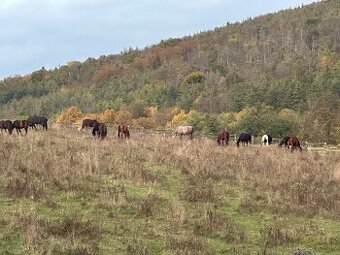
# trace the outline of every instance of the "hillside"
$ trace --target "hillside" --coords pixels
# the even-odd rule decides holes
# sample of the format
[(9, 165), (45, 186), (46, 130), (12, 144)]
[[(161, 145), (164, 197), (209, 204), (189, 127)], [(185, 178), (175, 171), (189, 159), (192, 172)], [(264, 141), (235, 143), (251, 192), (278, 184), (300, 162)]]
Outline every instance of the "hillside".
[[(149, 126), (162, 126), (173, 117), (166, 113), (176, 108), (186, 111), (194, 110), (201, 116), (200, 120), (193, 121), (197, 129), (207, 132), (215, 132), (222, 127), (227, 127), (234, 132), (249, 131), (256, 135), (266, 131), (269, 124), (263, 122), (256, 125), (250, 117), (243, 120), (243, 116), (266, 115), (275, 116), (267, 123), (275, 123), (268, 129), (278, 137), (288, 132), (295, 132), (305, 139), (338, 143), (340, 131), (340, 24), (340, 1), (332, 0), (315, 3), (299, 8), (286, 10), (218, 28), (183, 38), (165, 40), (153, 46), (143, 49), (128, 49), (117, 55), (102, 56), (98, 59), (90, 58), (83, 62), (71, 61), (67, 64), (53, 70), (48, 71), (43, 68), (25, 77), (10, 77), (0, 82), (0, 112), (4, 119), (37, 114), (55, 117), (71, 106), (75, 106), (87, 113), (98, 113), (110, 108), (116, 112), (127, 111), (132, 114), (132, 118), (149, 117), (145, 109), (155, 107), (165, 121), (157, 121)], [(231, 126), (230, 119), (234, 119), (237, 123)], [(234, 114), (232, 118), (224, 116), (227, 113)]]

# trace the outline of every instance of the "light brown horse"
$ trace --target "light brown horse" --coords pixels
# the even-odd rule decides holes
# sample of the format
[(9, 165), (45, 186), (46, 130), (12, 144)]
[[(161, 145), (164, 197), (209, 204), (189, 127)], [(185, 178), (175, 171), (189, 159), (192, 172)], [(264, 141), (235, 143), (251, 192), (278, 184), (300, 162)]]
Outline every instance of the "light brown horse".
[(190, 136), (191, 139), (193, 139), (193, 134), (194, 130), (192, 126), (178, 126), (175, 133), (177, 137), (178, 134), (182, 140), (182, 138), (183, 135), (187, 135)]

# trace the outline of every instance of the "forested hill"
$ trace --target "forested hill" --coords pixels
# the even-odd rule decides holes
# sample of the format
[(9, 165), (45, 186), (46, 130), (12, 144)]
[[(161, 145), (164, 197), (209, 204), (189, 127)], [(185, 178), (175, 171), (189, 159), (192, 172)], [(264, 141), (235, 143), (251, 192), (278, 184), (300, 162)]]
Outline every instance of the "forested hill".
[(129, 48), (120, 54), (103, 56), (98, 59), (90, 58), (83, 62), (72, 61), (54, 70), (48, 71), (43, 68), (25, 77), (10, 77), (0, 82), (0, 113), (3, 118), (11, 118), (33, 114), (40, 114), (54, 118), (72, 105), (86, 113), (99, 113), (111, 108), (117, 114), (130, 117), (135, 125), (152, 127), (165, 125), (169, 122), (189, 122), (197, 128), (207, 132), (214, 132), (223, 126), (235, 132), (248, 131), (257, 134), (269, 131), (279, 136), (287, 132), (296, 132), (306, 139), (339, 142), (340, 126), (340, 1), (330, 0), (262, 16), (179, 39), (169, 39), (142, 50)]

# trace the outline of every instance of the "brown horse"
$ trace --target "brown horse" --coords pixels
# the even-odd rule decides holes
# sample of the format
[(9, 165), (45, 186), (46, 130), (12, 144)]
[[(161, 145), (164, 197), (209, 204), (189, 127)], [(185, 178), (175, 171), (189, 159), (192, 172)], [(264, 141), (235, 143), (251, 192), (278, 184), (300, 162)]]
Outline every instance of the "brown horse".
[(130, 136), (129, 126), (125, 125), (118, 125), (117, 132), (118, 130), (118, 138), (128, 138), (129, 140)]
[(85, 119), (82, 121), (82, 125), (80, 126), (79, 126), (78, 130), (80, 131), (85, 128), (91, 128), (89, 127), (93, 128), (97, 125), (99, 124), (98, 121), (91, 119)]
[(220, 132), (217, 137), (217, 141), (218, 145), (225, 146), (223, 145), (228, 145), (229, 139), (229, 133), (225, 130), (224, 130)]
[(296, 149), (300, 149), (301, 152), (302, 150), (300, 143), (297, 137), (292, 135), (287, 135), (289, 136), (284, 137), (280, 143), (279, 144), (280, 148), (283, 145), (292, 151)]
[(97, 135), (96, 134), (102, 139), (104, 139), (107, 135), (107, 127), (105, 123), (98, 123), (98, 125), (94, 125), (92, 132), (93, 136)]
[(21, 129), (24, 129), (25, 130), (25, 134), (27, 134), (28, 129), (29, 125), (28, 127), (28, 121), (26, 120), (16, 120), (13, 122), (13, 126), (16, 130), (18, 135), (20, 133), (21, 135)]
[(13, 122), (10, 120), (3, 120), (0, 122), (1, 126), (0, 125), (1, 130), (5, 130), (6, 133), (7, 131), (8, 129), (8, 133), (11, 134), (12, 134), (13, 128), (14, 130)]

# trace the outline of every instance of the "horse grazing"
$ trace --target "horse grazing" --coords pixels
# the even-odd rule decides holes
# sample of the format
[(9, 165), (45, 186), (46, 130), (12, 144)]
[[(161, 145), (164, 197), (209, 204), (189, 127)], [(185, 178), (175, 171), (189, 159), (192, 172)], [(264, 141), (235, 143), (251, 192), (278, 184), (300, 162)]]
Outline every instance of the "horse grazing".
[(16, 120), (13, 122), (13, 126), (16, 130), (18, 135), (20, 131), (20, 135), (21, 133), (21, 129), (24, 129), (25, 130), (25, 134), (27, 134), (28, 128), (28, 121), (26, 120)]
[(238, 139), (237, 141), (237, 145), (239, 148), (239, 144), (240, 142), (244, 145), (249, 145), (247, 144), (251, 145), (252, 139), (250, 134), (246, 133), (241, 133), (241, 134)]
[(91, 128), (89, 127), (93, 128), (100, 123), (97, 123), (99, 122), (93, 119), (85, 119), (82, 121), (82, 125), (80, 126), (79, 126), (78, 130), (80, 131), (85, 128)]
[(176, 137), (178, 135), (180, 135), (181, 140), (183, 135), (187, 135), (189, 136), (190, 134), (190, 138), (193, 139), (193, 131), (194, 131), (192, 126), (178, 126), (175, 133), (176, 133)]
[(118, 133), (117, 132), (118, 138), (128, 138), (129, 140), (130, 136), (129, 126), (125, 125), (118, 125), (117, 129)]
[(29, 116), (29, 118), (27, 120), (28, 126), (36, 129), (34, 130), (38, 130), (37, 129), (35, 125), (37, 124), (42, 125), (43, 129), (43, 130), (47, 130), (48, 128), (47, 121), (49, 120), (45, 117), (43, 116), (39, 116), (33, 115), (35, 116)]
[(265, 145), (270, 146), (268, 145), (272, 144), (272, 137), (269, 135), (263, 135), (261, 141), (261, 145)]
[(92, 131), (92, 135), (95, 136), (96, 134), (102, 139), (104, 139), (107, 135), (107, 127), (105, 123), (98, 123), (97, 125), (95, 124)]
[(13, 128), (14, 130), (13, 122), (10, 120), (4, 120), (0, 122), (1, 126), (1, 130), (5, 130), (6, 133), (8, 129), (8, 133), (11, 134), (12, 134)]
[(218, 145), (224, 146), (222, 145), (228, 145), (229, 139), (229, 133), (225, 130), (224, 130), (220, 132), (217, 137), (217, 141)]
[(302, 151), (302, 149), (300, 145), (300, 143), (297, 137), (292, 135), (287, 135), (289, 136), (284, 137), (280, 143), (279, 144), (280, 148), (283, 145), (292, 151), (296, 149), (300, 149), (298, 150)]

